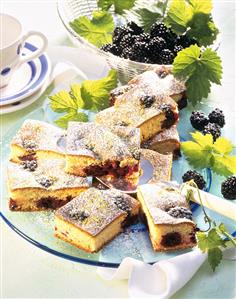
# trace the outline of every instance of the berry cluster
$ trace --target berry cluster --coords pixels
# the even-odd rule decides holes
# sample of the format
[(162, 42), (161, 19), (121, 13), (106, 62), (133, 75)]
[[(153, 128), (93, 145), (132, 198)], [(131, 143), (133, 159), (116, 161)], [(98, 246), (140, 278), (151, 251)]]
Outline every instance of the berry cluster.
[(131, 207), (130, 206), (123, 197), (119, 196), (116, 197), (114, 202), (117, 207), (122, 210), (128, 213), (129, 214), (131, 210)]
[(221, 136), (221, 129), (225, 124), (225, 118), (222, 110), (221, 110), (217, 108), (212, 111), (212, 112), (208, 114), (208, 117), (204, 112), (198, 111), (193, 111), (190, 117), (190, 121), (193, 127), (194, 128), (201, 131), (205, 135), (210, 133), (213, 137), (214, 142), (215, 140)]
[(78, 221), (82, 222), (89, 217), (89, 214), (87, 212), (83, 211), (79, 211), (75, 209), (73, 209), (70, 211), (69, 212), (70, 219), (71, 218), (75, 220), (79, 220)]
[(52, 186), (54, 182), (52, 178), (41, 176), (43, 177), (39, 177), (36, 179), (38, 183), (42, 185), (43, 187), (47, 188), (51, 186), (51, 184)]
[(169, 215), (175, 218), (185, 218), (191, 220), (192, 220), (192, 212), (188, 209), (184, 207), (174, 207), (172, 208), (168, 211), (168, 213)]
[(139, 62), (147, 63), (160, 64), (172, 64), (174, 59), (178, 52), (184, 48), (188, 47), (192, 44), (196, 44), (196, 40), (188, 38), (186, 35), (178, 36), (169, 28), (168, 28), (162, 23), (155, 23), (151, 26), (150, 33), (144, 33), (143, 29), (133, 22), (130, 22), (125, 26), (116, 27), (113, 33), (112, 44), (106, 44), (101, 47), (101, 50), (105, 51), (124, 58)]
[(183, 182), (187, 182), (188, 181), (193, 180), (198, 187), (198, 188), (202, 190), (203, 189), (205, 188), (206, 184), (206, 183), (202, 175), (196, 171), (194, 170), (188, 170), (182, 177)]
[(35, 171), (38, 165), (37, 166), (37, 161), (35, 160), (27, 160), (25, 161), (24, 161), (21, 163), (23, 168), (28, 170), (31, 171)]

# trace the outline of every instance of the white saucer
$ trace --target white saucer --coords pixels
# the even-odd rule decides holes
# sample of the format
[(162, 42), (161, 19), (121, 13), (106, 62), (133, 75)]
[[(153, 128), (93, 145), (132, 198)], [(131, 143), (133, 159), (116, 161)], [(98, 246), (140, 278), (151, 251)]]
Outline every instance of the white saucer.
[[(0, 89), (0, 106), (3, 106), (18, 102), (23, 99), (25, 99), (40, 89), (43, 85), (47, 79), (50, 73), (51, 69), (51, 64), (49, 59), (45, 53), (39, 57), (27, 63), (22, 64), (22, 66), (14, 73), (13, 77), (9, 83), (5, 88)], [(33, 52), (38, 49), (33, 45), (29, 43), (26, 43), (22, 54), (26, 54), (30, 52)]]

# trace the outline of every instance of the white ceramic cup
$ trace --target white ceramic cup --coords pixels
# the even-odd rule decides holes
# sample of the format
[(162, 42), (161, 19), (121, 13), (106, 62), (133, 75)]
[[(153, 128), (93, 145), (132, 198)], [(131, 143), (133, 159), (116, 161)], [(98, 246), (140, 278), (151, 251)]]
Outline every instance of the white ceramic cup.
[[(5, 14), (0, 14), (0, 88), (5, 87), (8, 83), (15, 71), (24, 63), (34, 59), (41, 55), (45, 50), (47, 46), (47, 39), (42, 33), (35, 31), (23, 32), (22, 26), (20, 22), (15, 18), (9, 15)], [(30, 36), (39, 36), (42, 40), (42, 44), (37, 50), (32, 53), (22, 56), (22, 50), (26, 41)]]

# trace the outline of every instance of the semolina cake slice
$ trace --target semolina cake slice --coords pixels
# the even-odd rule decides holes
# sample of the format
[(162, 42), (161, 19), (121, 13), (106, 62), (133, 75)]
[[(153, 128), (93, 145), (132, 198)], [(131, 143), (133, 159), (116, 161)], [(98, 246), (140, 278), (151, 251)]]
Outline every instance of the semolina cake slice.
[(70, 122), (68, 126), (66, 153), (66, 172), (81, 176), (92, 176), (99, 177), (104, 176), (134, 178), (138, 178), (140, 170), (139, 162), (140, 158), (140, 133), (139, 129), (128, 127), (117, 126), (108, 128), (102, 125), (94, 123), (90, 123)]
[(90, 188), (61, 208), (56, 211), (55, 216), (55, 236), (79, 248), (88, 252), (97, 252), (107, 243), (117, 236), (129, 222), (130, 219), (138, 215), (140, 205), (138, 201), (126, 194), (120, 192), (114, 189), (102, 190), (94, 188)]
[(181, 249), (190, 248), (196, 245), (195, 233), (196, 227), (192, 219), (192, 213), (186, 200), (185, 196), (182, 195), (179, 188), (170, 186), (167, 184), (161, 182), (156, 184), (146, 184), (138, 187), (137, 197), (141, 205), (142, 210), (146, 217), (149, 230), (149, 233), (153, 248), (156, 251), (165, 251)]
[(8, 169), (8, 174), (9, 204), (9, 208), (13, 211), (36, 211), (48, 209), (55, 209), (65, 204), (85, 190), (91, 185), (88, 179), (68, 174), (64, 172), (65, 164), (65, 159), (39, 159), (37, 160), (27, 160), (20, 163), (9, 162)]
[(117, 125), (122, 126), (129, 126), (141, 129), (140, 130), (141, 136), (141, 143), (146, 141), (153, 137), (157, 134), (165, 129), (170, 127), (178, 122), (178, 109), (176, 104), (170, 97), (163, 95), (156, 95), (152, 93), (141, 91), (134, 90), (133, 95), (129, 95), (130, 99), (126, 98), (119, 99), (119, 104), (116, 105), (103, 110), (98, 113), (95, 118), (95, 122), (108, 127)]
[(180, 144), (179, 135), (177, 129), (178, 128), (174, 125), (169, 128), (164, 130), (156, 135), (152, 138), (141, 144), (141, 148), (146, 148), (151, 150), (159, 152), (160, 154), (164, 154), (164, 155), (172, 153), (175, 157), (179, 156), (180, 154)]
[(54, 159), (57, 158), (64, 158), (64, 154), (62, 150), (58, 145), (58, 140), (64, 136), (65, 136), (65, 131), (52, 125), (45, 122), (36, 120), (29, 119), (24, 121), (24, 122), (12, 140), (11, 147), (10, 160), (19, 163), (24, 160), (28, 160), (31, 158), (48, 158), (50, 157)]
[(115, 105), (124, 99), (128, 98), (131, 93), (132, 95), (133, 90), (137, 89), (142, 90), (145, 92), (146, 90), (151, 91), (156, 94), (168, 95), (178, 104), (178, 108), (181, 109), (187, 105), (186, 94), (186, 88), (184, 83), (176, 79), (171, 72), (170, 68), (163, 66), (142, 73), (142, 74), (136, 76), (131, 80), (129, 81), (127, 85), (120, 86), (116, 88), (110, 92), (110, 104)]

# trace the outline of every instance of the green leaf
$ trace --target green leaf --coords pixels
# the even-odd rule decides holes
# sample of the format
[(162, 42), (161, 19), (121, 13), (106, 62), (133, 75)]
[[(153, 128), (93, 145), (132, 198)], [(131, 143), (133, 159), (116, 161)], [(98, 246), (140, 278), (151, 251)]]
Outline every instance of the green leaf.
[(213, 145), (213, 136), (210, 134), (203, 135), (203, 134), (197, 131), (195, 133), (191, 133), (191, 135), (194, 141), (196, 142), (203, 147), (211, 149)]
[(108, 11), (113, 4), (114, 4), (114, 0), (98, 0), (98, 1), (97, 3), (99, 8), (101, 8), (101, 10), (106, 11)]
[(230, 156), (224, 155), (226, 156), (221, 156), (214, 154), (213, 153), (214, 162), (212, 166), (212, 169), (216, 174), (224, 176), (230, 176), (235, 174), (236, 172), (236, 156)]
[(75, 110), (77, 110), (77, 106), (76, 102), (72, 99), (67, 91), (63, 90), (51, 96), (49, 96), (50, 101), (51, 99), (50, 105), (51, 109), (56, 112), (67, 112), (74, 109)]
[(215, 248), (219, 246), (224, 246), (224, 240), (217, 234), (215, 227), (208, 232), (209, 233), (201, 232), (197, 232), (196, 236), (197, 236), (198, 246), (204, 253), (210, 249), (211, 249)]
[(193, 45), (187, 48), (186, 48), (179, 52), (178, 53), (174, 61), (173, 68), (173, 73), (177, 78), (181, 79), (185, 79), (192, 75), (196, 72), (197, 64), (197, 60), (199, 59), (200, 55), (200, 49), (197, 45)]
[(104, 44), (109, 43), (112, 41), (112, 33), (114, 29), (114, 24), (112, 16), (110, 13), (102, 11), (93, 11), (93, 17), (91, 20), (86, 16), (82, 16), (78, 18), (71, 22), (70, 21), (70, 25), (73, 29), (76, 32), (90, 42), (98, 47), (100, 47)]
[(54, 121), (59, 127), (66, 129), (68, 125), (68, 122), (73, 121), (86, 122), (88, 121), (88, 117), (85, 113), (81, 112), (69, 111), (71, 112), (69, 112), (63, 116)]
[(200, 13), (209, 14), (211, 11), (213, 7), (212, 5), (212, 1), (210, 0), (189, 0), (189, 2), (192, 7), (194, 12)]
[(215, 142), (214, 141), (213, 148), (216, 153), (223, 154), (227, 154), (231, 153), (233, 149), (233, 145), (230, 141), (223, 137), (218, 138)]
[(191, 38), (193, 38), (197, 39), (198, 43), (199, 44), (203, 46), (207, 46), (212, 44), (216, 38), (219, 31), (216, 27), (214, 23), (212, 21), (211, 15), (207, 15), (203, 13), (196, 13), (190, 21), (189, 20), (188, 26), (191, 28), (187, 31), (187, 35)]
[(186, 142), (182, 142), (181, 145), (181, 149), (186, 157), (186, 158), (191, 165), (196, 168), (202, 168), (209, 167), (211, 164), (211, 157), (205, 148), (198, 144), (192, 141), (188, 141)]
[(84, 100), (85, 104), (84, 108), (86, 109), (90, 109), (94, 111), (99, 111), (99, 110), (107, 108), (109, 105), (109, 92), (117, 86), (117, 73), (115, 70), (111, 70), (108, 75), (107, 77), (97, 80), (86, 80), (82, 83), (81, 88), (81, 95)]
[(186, 31), (188, 22), (192, 19), (192, 14), (193, 16), (192, 10), (186, 1), (178, 0), (172, 0), (170, 6), (168, 10), (167, 16), (165, 20), (166, 25), (171, 27), (171, 28), (175, 33), (180, 34), (184, 33)]
[(175, 77), (186, 81), (187, 95), (190, 102), (195, 105), (203, 98), (207, 98), (210, 91), (211, 82), (218, 84), (220, 84), (222, 76), (222, 66), (221, 61), (219, 57), (216, 52), (209, 48), (208, 48), (201, 52), (201, 48), (196, 45), (193, 45), (187, 48), (186, 48), (179, 52), (174, 61), (173, 66), (173, 73)]
[(124, 10), (128, 10), (132, 8), (134, 5), (136, 0), (127, 0), (123, 1), (117, 0), (98, 0), (98, 7), (105, 11), (109, 10), (112, 5), (114, 5), (115, 13), (120, 14), (122, 15), (124, 12)]
[(216, 268), (220, 263), (222, 259), (223, 255), (221, 249), (219, 248), (212, 248), (214, 249), (209, 249), (208, 254), (208, 261), (213, 271), (214, 272)]
[(140, 19), (140, 22), (145, 31), (148, 32), (153, 23), (164, 20), (163, 19), (163, 17), (159, 12), (148, 10), (150, 9), (144, 8), (140, 8), (142, 9), (137, 10), (136, 14), (137, 13)]
[(83, 109), (85, 105), (85, 104), (81, 96), (81, 86), (79, 84), (75, 83), (76, 84), (71, 85), (70, 92), (71, 93), (69, 93), (72, 99), (76, 102), (77, 106), (77, 108), (79, 108)]

